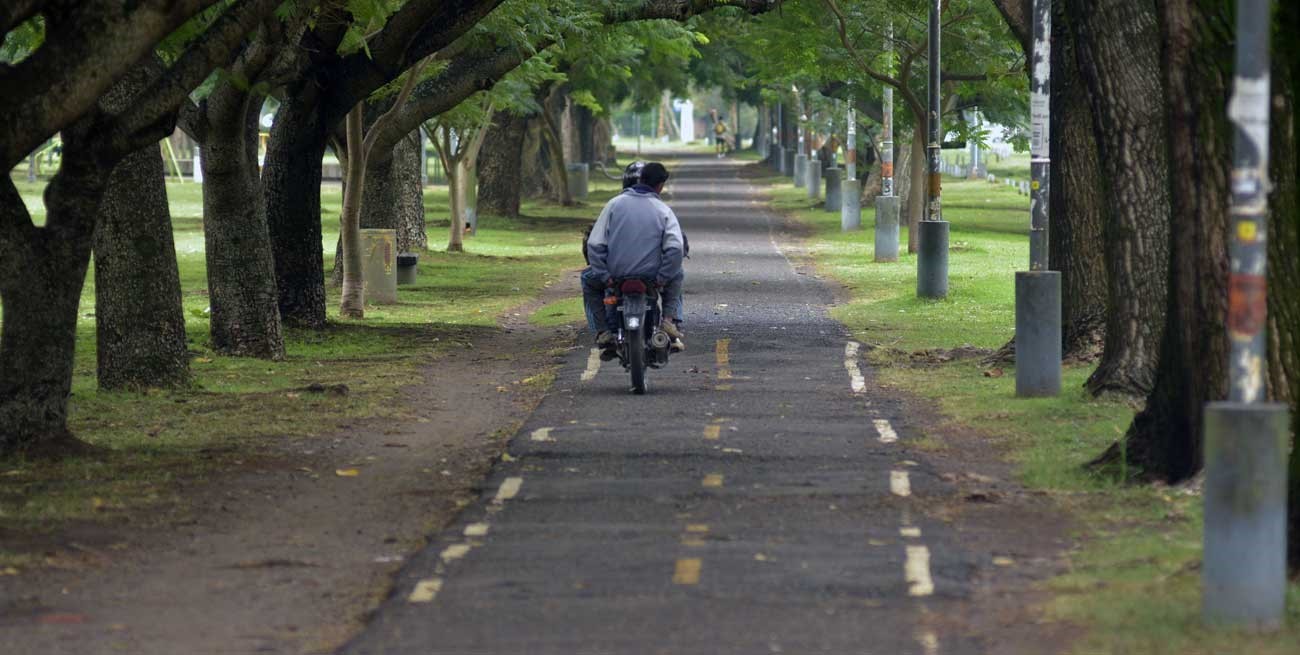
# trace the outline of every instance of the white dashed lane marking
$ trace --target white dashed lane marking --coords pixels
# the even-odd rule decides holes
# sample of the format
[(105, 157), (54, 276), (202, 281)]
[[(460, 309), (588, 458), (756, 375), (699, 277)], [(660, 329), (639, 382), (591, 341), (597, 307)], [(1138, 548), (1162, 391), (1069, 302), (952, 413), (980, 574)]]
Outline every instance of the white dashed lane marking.
[(898, 441), (898, 436), (891, 424), (887, 419), (874, 419), (873, 423), (878, 435), (878, 439), (881, 443), (890, 444)]
[(844, 365), (850, 376), (851, 388), (854, 394), (860, 394), (865, 393), (866, 388), (865, 381), (858, 362), (858, 355), (861, 344), (851, 341), (846, 344)]
[(909, 595), (916, 597), (933, 595), (934, 587), (930, 571), (930, 552), (926, 546), (922, 545), (906, 546), (905, 579), (909, 585)]
[(596, 348), (592, 348), (588, 358), (586, 368), (580, 378), (582, 382), (589, 382), (594, 379), (599, 371), (601, 362), (600, 359), (600, 349)]
[(534, 442), (555, 442), (554, 438), (549, 435), (553, 429), (549, 427), (545, 427), (534, 430), (531, 434), (530, 439)]
[(890, 472), (890, 489), (892, 494), (902, 497), (907, 497), (911, 495), (910, 479), (908, 473), (905, 471), (894, 470)]
[(440, 578), (432, 578), (419, 581), (408, 597), (408, 602), (413, 603), (429, 603), (433, 601), (441, 590), (443, 585), (443, 580)]
[(499, 505), (514, 498), (518, 493), (523, 482), (522, 477), (510, 477), (502, 482), (492, 502)]

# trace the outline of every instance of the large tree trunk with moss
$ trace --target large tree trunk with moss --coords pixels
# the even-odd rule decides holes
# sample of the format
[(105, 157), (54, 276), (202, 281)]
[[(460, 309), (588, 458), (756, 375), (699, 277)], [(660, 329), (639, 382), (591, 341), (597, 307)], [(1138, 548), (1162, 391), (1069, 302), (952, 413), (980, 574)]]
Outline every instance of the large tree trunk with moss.
[(1110, 204), (1104, 229), (1109, 289), (1105, 348), (1102, 361), (1085, 386), (1094, 394), (1111, 393), (1142, 397), (1152, 389), (1164, 322), (1170, 225), (1169, 155), (1166, 149), (1167, 123), (1160, 70), (1161, 42), (1157, 8), (1153, 0), (1106, 0), (1099, 2), (1069, 1), (1069, 22), (1076, 29), (1078, 61), (1091, 98), (1093, 127), (1107, 184), (1104, 196)]
[(210, 308), (210, 335), (213, 349), (222, 354), (275, 360), (282, 359), (285, 353), (276, 286), (275, 267), (259, 176), (257, 157), (261, 96), (250, 96), (223, 82), (206, 101), (207, 131), (201, 163), (204, 176), (203, 192), (205, 253)]
[(1146, 35), (1166, 44), (1163, 71), (1168, 102), (1168, 150), (1171, 169), (1178, 173), (1168, 177), (1173, 213), (1167, 318), (1154, 385), (1145, 409), (1136, 416), (1126, 435), (1124, 449), (1112, 448), (1102, 460), (1115, 459), (1124, 451), (1128, 461), (1143, 477), (1175, 483), (1199, 472), (1203, 462), (1202, 410), (1206, 403), (1226, 397), (1228, 366), (1227, 310), (1229, 173), (1231, 128), (1222, 109), (1227, 106), (1232, 46), (1228, 33), (1211, 27), (1231, 22), (1219, 6), (1209, 16), (1197, 0), (1170, 0), (1164, 7), (1161, 33)]
[(326, 324), (326, 303), (321, 236), (320, 191), (323, 156), (326, 148), (328, 127), (321, 123), (320, 108), (289, 93), (281, 105), (272, 128), (262, 176), (268, 225), (273, 251), (281, 318), (285, 324), (319, 329)]
[[(1275, 101), (1273, 106), (1270, 163), (1273, 182), (1269, 243), (1269, 278), (1268, 282), (1270, 343), (1269, 354), (1270, 386), (1273, 398), (1290, 404), (1293, 434), (1300, 434), (1300, 256), (1300, 188), (1300, 145), (1296, 142), (1300, 129), (1300, 116), (1297, 112), (1295, 86), (1300, 80), (1300, 41), (1293, 36), (1300, 32), (1300, 3), (1279, 4), (1274, 39), (1276, 50), (1273, 71), (1273, 86)], [(1292, 447), (1289, 469), (1289, 567), (1293, 574), (1300, 574), (1300, 448)]]
[(114, 168), (100, 206), (100, 214), (94, 231), (95, 311), (97, 331), (97, 368), (99, 388), (111, 390), (182, 386), (190, 380), (189, 361), (178, 269), (161, 153), (156, 143), (126, 156)]
[(479, 165), (479, 210), (484, 214), (514, 218), (519, 216), (522, 187), (522, 159), (527, 119), (508, 112), (497, 113), (494, 126), (490, 127), (485, 139)]

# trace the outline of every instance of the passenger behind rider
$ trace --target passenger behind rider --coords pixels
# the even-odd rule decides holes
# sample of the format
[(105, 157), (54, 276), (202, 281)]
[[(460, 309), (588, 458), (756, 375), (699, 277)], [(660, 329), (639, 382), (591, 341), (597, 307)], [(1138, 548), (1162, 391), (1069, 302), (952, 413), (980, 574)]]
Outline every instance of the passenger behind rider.
[(617, 316), (603, 302), (615, 279), (639, 278), (654, 281), (662, 300), (662, 320), (659, 328), (671, 337), (674, 352), (686, 349), (679, 327), (683, 319), (682, 309), (683, 259), (686, 251), (685, 240), (675, 213), (660, 199), (660, 194), (669, 177), (667, 169), (660, 163), (633, 162), (624, 172), (624, 192), (609, 201), (584, 241), (584, 254), (590, 266), (581, 274), (584, 301), (589, 327), (597, 333), (595, 344), (608, 352), (616, 346), (613, 331), (617, 329)]

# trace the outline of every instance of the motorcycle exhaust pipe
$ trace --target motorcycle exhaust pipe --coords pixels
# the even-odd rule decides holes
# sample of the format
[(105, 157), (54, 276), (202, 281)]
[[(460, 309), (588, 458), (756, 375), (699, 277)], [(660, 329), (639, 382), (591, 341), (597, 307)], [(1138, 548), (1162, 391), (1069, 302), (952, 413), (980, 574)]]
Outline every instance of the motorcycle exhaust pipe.
[(651, 343), (652, 347), (658, 350), (662, 350), (668, 348), (670, 341), (670, 337), (665, 333), (657, 330), (651, 337)]

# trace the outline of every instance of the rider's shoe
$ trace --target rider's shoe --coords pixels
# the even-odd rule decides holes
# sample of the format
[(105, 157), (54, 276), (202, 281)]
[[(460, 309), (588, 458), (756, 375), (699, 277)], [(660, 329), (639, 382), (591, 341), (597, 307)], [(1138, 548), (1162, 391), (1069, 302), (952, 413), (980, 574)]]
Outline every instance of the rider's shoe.
[(612, 348), (615, 344), (615, 335), (610, 331), (599, 331), (595, 339), (595, 345), (600, 348)]
[(660, 324), (660, 330), (666, 333), (670, 337), (675, 340), (681, 339), (682, 334), (674, 321), (667, 319), (663, 319)]
[(671, 340), (670, 344), (670, 348), (671, 352), (681, 352), (685, 350), (686, 346), (681, 338), (676, 338)]

